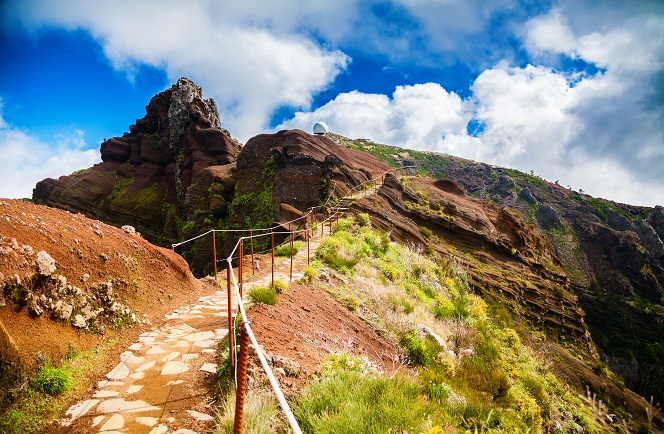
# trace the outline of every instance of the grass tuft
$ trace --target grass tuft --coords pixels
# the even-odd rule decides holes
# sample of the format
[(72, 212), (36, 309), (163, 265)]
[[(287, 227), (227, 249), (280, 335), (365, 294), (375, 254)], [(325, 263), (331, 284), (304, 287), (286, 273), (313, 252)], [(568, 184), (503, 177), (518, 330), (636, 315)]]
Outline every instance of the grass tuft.
[(250, 300), (254, 303), (262, 303), (270, 305), (275, 305), (277, 302), (277, 293), (274, 289), (267, 287), (258, 286), (250, 289), (249, 294)]

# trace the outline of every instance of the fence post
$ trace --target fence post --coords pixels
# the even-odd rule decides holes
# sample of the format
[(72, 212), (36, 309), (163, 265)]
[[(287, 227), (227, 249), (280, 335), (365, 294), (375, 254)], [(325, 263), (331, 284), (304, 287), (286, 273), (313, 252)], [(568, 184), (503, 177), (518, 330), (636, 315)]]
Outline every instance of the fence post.
[(217, 271), (216, 247), (216, 234), (214, 230), (212, 230), (213, 251), (214, 274), (214, 275), (216, 283), (219, 284), (218, 280)]
[(290, 238), (290, 270), (289, 281), (292, 281), (293, 260), (294, 238), (294, 235), (291, 231)]
[(251, 254), (251, 258), (252, 276), (255, 275), (255, 271), (256, 265), (254, 257), (254, 251), (253, 236), (251, 228), (250, 230), (250, 238)]
[(236, 402), (234, 422), (234, 434), (242, 434), (242, 430), (244, 411), (244, 406), (246, 390), (248, 351), (249, 339), (245, 330), (244, 317), (243, 319), (243, 323), (240, 329), (240, 351), (238, 357), (237, 385), (236, 394)]
[(306, 235), (307, 239), (307, 265), (311, 264), (310, 263), (310, 235), (308, 231), (307, 231)]
[(274, 270), (275, 266), (274, 259), (274, 233), (275, 232), (271, 231), (271, 278), (272, 288), (274, 288)]
[(243, 297), (243, 268), (244, 242), (244, 238), (240, 238), (238, 266), (239, 287), (240, 297)]
[(323, 237), (324, 233), (325, 220), (327, 212), (327, 211), (325, 208), (323, 211), (323, 219), (321, 223), (321, 237)]
[(228, 310), (228, 327), (229, 347), (230, 367), (230, 371), (233, 372), (235, 363), (235, 351), (233, 331), (232, 304), (231, 277), (232, 270), (231, 269), (231, 263), (232, 262), (228, 261), (227, 266), (227, 288)]

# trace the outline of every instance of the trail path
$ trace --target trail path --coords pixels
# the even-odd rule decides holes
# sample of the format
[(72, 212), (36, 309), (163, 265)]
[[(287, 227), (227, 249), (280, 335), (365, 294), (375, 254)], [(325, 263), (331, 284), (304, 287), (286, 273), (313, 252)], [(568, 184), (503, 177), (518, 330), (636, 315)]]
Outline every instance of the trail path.
[[(101, 433), (105, 434), (128, 433), (162, 434), (169, 433), (187, 434), (208, 432), (212, 429), (214, 415), (209, 389), (216, 379), (217, 363), (216, 349), (219, 341), (227, 336), (227, 302), (226, 287), (219, 291), (200, 298), (197, 303), (182, 307), (165, 316), (163, 324), (144, 333), (121, 354), (116, 367), (99, 380), (94, 395), (70, 407), (62, 424), (68, 427), (69, 432)], [(245, 297), (251, 287), (258, 285), (268, 285), (271, 280), (270, 261), (269, 256), (262, 261), (261, 270), (254, 276), (245, 268), (245, 280), (243, 286)], [(300, 279), (307, 264), (307, 243), (293, 258), (293, 281)], [(290, 271), (290, 260), (286, 258), (275, 265), (275, 278), (288, 283)], [(312, 257), (321, 240), (321, 232), (319, 228), (310, 239), (309, 251)], [(330, 234), (326, 226), (325, 235)], [(234, 298), (234, 311), (237, 304)]]

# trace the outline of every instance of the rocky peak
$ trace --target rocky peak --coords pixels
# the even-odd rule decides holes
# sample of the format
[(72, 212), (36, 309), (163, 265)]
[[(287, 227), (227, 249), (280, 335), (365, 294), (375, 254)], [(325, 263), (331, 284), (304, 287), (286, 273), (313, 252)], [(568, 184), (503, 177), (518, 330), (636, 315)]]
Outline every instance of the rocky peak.
[(168, 108), (168, 123), (172, 139), (169, 144), (174, 152), (177, 152), (177, 140), (179, 136), (183, 135), (190, 124), (193, 112), (198, 123), (207, 127), (221, 128), (220, 119), (215, 101), (211, 98), (203, 99), (202, 94), (202, 88), (186, 77), (181, 77), (170, 89), (170, 104)]
[(172, 87), (154, 96), (146, 107), (146, 115), (129, 127), (129, 132), (102, 142), (100, 148), (102, 163), (74, 175), (40, 181), (32, 193), (36, 202), (81, 213), (100, 220), (119, 225), (129, 224), (135, 227), (154, 243), (163, 244), (177, 240), (181, 225), (177, 219), (184, 220), (187, 214), (186, 194), (196, 175), (208, 167), (232, 164), (241, 147), (226, 130), (221, 129), (217, 107), (213, 99), (204, 99), (201, 88), (187, 78), (180, 78)]

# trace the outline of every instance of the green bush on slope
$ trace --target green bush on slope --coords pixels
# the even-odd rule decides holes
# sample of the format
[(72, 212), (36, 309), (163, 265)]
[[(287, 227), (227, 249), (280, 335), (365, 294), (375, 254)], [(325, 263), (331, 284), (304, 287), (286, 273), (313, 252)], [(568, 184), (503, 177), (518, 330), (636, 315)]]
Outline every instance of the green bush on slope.
[[(434, 259), (418, 251), (394, 244), (377, 242), (385, 235), (367, 226), (350, 225), (322, 242), (317, 254), (322, 263), (351, 277), (338, 296), (358, 300), (357, 313), (375, 322), (375, 326), (400, 345), (419, 375), (408, 386), (373, 374), (341, 372), (318, 380), (306, 389), (297, 404), (296, 413), (308, 432), (379, 432), (398, 431), (421, 432), (430, 423), (437, 427), (484, 432), (556, 432), (572, 432), (579, 425), (587, 432), (605, 432), (606, 428), (599, 423), (586, 403), (565, 384), (550, 373), (532, 349), (523, 345), (505, 308), (491, 300), (485, 301), (473, 293), (463, 270), (453, 264)], [(381, 378), (383, 388), (407, 389), (408, 403), (402, 403), (417, 423), (405, 425), (399, 420), (379, 416), (384, 410), (371, 394), (369, 385)], [(418, 324), (425, 324), (441, 336), (444, 345), (418, 332)], [(372, 420), (377, 429), (362, 425), (361, 420)], [(402, 309), (403, 301), (413, 306), (411, 310)], [(360, 385), (354, 391), (351, 383)]]

